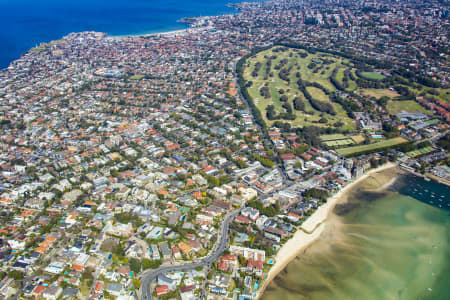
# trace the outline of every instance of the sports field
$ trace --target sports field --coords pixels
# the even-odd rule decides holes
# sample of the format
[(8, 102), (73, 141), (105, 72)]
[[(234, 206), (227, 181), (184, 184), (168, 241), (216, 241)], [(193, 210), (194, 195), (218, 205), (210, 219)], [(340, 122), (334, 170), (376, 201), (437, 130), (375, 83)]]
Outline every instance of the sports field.
[(422, 106), (417, 102), (413, 100), (409, 100), (405, 101), (389, 101), (387, 105), (387, 109), (390, 114), (394, 115), (404, 111), (412, 113), (423, 113), (425, 114), (432, 115), (432, 112), (428, 110)]
[(397, 92), (389, 89), (360, 89), (361, 93), (368, 96), (377, 98), (378, 99), (384, 96), (391, 98), (394, 98), (400, 96)]
[(337, 148), (361, 143), (365, 140), (364, 136), (360, 135), (354, 135), (334, 134), (327, 134), (319, 136), (319, 138), (323, 144), (331, 148)]
[(362, 72), (361, 75), (366, 78), (368, 79), (375, 80), (381, 80), (385, 78), (383, 75), (378, 72)]
[(405, 153), (409, 156), (413, 158), (430, 153), (436, 150), (432, 147), (426, 147), (424, 148), (415, 150)]
[(338, 149), (337, 151), (340, 155), (347, 156), (348, 156), (360, 153), (381, 150), (404, 143), (408, 142), (407, 140), (401, 137), (395, 137), (397, 138), (390, 139), (375, 143), (366, 145), (355, 146)]

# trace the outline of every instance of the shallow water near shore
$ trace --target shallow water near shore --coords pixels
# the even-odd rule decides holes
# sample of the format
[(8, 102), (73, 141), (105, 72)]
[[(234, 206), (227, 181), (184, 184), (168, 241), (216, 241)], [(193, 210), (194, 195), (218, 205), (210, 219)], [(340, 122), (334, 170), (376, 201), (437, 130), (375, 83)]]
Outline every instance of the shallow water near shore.
[(269, 285), (262, 298), (266, 300), (277, 299), (437, 299), (447, 299), (450, 294), (450, 223), (449, 196), (450, 188), (435, 182), (426, 182), (422, 179), (401, 174), (396, 182), (385, 192), (371, 192), (356, 190), (349, 195), (348, 203), (339, 205), (335, 209), (319, 239), (303, 252), (280, 273)]

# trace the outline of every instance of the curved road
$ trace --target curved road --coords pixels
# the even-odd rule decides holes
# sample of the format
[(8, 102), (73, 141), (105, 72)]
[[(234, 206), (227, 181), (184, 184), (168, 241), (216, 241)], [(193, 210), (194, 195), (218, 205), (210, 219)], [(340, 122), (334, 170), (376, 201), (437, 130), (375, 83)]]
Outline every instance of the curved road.
[(141, 300), (148, 300), (152, 299), (151, 284), (159, 275), (171, 272), (180, 271), (185, 272), (194, 269), (198, 267), (203, 267), (207, 266), (213, 262), (225, 251), (228, 244), (229, 236), (229, 224), (233, 221), (234, 217), (240, 213), (241, 209), (238, 209), (228, 214), (225, 218), (222, 224), (214, 250), (210, 254), (204, 258), (197, 262), (180, 265), (170, 266), (163, 266), (157, 269), (148, 271), (141, 276), (141, 282), (142, 282), (140, 290)]

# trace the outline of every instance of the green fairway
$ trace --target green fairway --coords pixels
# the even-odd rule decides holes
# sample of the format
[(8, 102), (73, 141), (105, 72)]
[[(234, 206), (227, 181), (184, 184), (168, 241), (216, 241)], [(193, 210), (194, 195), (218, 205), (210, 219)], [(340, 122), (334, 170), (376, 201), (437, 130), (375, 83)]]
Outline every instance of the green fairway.
[[(355, 129), (354, 121), (348, 117), (344, 109), (337, 103), (330, 103), (330, 97), (327, 93), (335, 92), (336, 88), (330, 80), (334, 69), (338, 68), (338, 76), (341, 81), (344, 76), (344, 70), (355, 72), (347, 66), (353, 64), (348, 60), (339, 56), (318, 52), (313, 54), (306, 51), (279, 46), (257, 53), (246, 61), (243, 75), (245, 80), (252, 83), (248, 88), (248, 92), (266, 123), (270, 126), (277, 120), (288, 122), (293, 126), (311, 126), (330, 127), (340, 123), (342, 129), (351, 131)], [(334, 114), (323, 111), (319, 111), (303, 93), (297, 83), (300, 79), (308, 83), (306, 90), (315, 100), (331, 105)], [(293, 109), (294, 120), (282, 119), (282, 115), (288, 113), (283, 106), (285, 100)], [(267, 115), (267, 109), (268, 105), (273, 105), (278, 119), (268, 120)], [(303, 109), (296, 109), (294, 98), (300, 99)], [(355, 81), (349, 80), (349, 85), (356, 87)]]
[(329, 97), (320, 89), (312, 86), (308, 86), (307, 89), (309, 93), (313, 96), (313, 98), (317, 99), (321, 101), (329, 102)]
[(325, 128), (336, 128), (343, 132), (355, 132), (355, 121), (349, 117), (353, 110), (358, 111), (364, 101), (374, 102), (379, 99), (385, 97), (389, 98), (388, 102), (382, 101), (385, 110), (393, 115), (403, 111), (430, 114), (427, 110), (417, 103), (414, 99), (421, 94), (437, 100), (450, 101), (450, 94), (447, 89), (426, 87), (399, 75), (390, 76), (391, 70), (379, 71), (369, 65), (361, 66), (360, 61), (356, 58), (349, 59), (337, 54), (326, 53), (315, 49), (307, 50), (278, 45), (256, 53), (246, 59), (243, 63), (241, 71), (243, 82), (241, 88), (245, 86), (246, 92), (260, 114), (261, 121), (270, 127), (276, 122), (288, 123), (293, 127), (315, 126)]

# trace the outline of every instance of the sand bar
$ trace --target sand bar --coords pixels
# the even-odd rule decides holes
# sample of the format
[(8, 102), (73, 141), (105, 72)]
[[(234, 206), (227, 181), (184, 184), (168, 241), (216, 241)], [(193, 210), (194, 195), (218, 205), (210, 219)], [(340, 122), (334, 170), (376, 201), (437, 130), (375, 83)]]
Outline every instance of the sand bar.
[[(318, 238), (326, 227), (325, 221), (336, 205), (341, 200), (346, 200), (346, 193), (373, 174), (398, 166), (394, 163), (390, 162), (377, 168), (373, 169), (354, 181), (349, 183), (338, 192), (328, 199), (326, 203), (321, 206), (301, 225), (301, 229), (296, 232), (291, 239), (290, 239), (280, 248), (275, 257), (275, 262), (267, 275), (267, 277), (258, 291), (257, 300), (261, 297), (265, 289), (268, 285), (276, 276), (280, 272), (303, 250)], [(394, 177), (387, 185), (391, 185), (395, 181)], [(381, 187), (386, 189), (386, 186)]]

